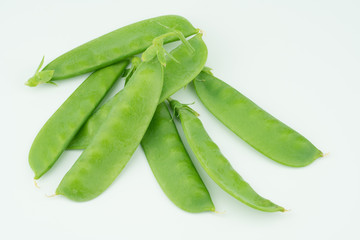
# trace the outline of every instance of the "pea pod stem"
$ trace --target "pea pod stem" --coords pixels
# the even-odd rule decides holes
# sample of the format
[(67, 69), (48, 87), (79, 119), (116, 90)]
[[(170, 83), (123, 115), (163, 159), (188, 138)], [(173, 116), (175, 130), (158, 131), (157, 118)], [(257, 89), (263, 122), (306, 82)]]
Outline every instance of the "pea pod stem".
[(46, 57), (43, 57), (33, 77), (32, 77), (24, 84), (30, 87), (34, 87), (38, 85), (38, 84), (45, 83), (57, 85), (52, 81), (50, 80), (52, 79), (54, 72), (54, 70), (48, 70), (40, 71), (41, 68), (44, 62), (44, 58)]
[(126, 85), (133, 74), (138, 67), (141, 63), (141, 58), (136, 56), (131, 59), (131, 65), (130, 69), (126, 69), (128, 70), (125, 74), (124, 72), (125, 84)]
[[(193, 104), (195, 103), (191, 103), (189, 104), (181, 104), (181, 107), (188, 110), (188, 111), (192, 112), (195, 116), (199, 117), (200, 115), (200, 114), (190, 107), (188, 106)], [(179, 117), (178, 111), (175, 109), (179, 106), (177, 104), (172, 104), (172, 109), (174, 114), (177, 114), (177, 117)], [(174, 103), (177, 101), (175, 100), (170, 97), (166, 100), (169, 102), (174, 102)]]
[(194, 50), (194, 49), (191, 45), (186, 39), (183, 34), (179, 31), (174, 30), (173, 32), (170, 32), (155, 38), (154, 38), (152, 46), (149, 47), (142, 55), (142, 60), (146, 62), (152, 59), (156, 56), (161, 64), (165, 67), (166, 66), (166, 62), (165, 55), (167, 55), (173, 60), (178, 63), (180, 62), (173, 56), (173, 55), (166, 51), (164, 47), (163, 48), (164, 40), (165, 39), (169, 37), (176, 37), (185, 45), (188, 50), (190, 54), (195, 51)]

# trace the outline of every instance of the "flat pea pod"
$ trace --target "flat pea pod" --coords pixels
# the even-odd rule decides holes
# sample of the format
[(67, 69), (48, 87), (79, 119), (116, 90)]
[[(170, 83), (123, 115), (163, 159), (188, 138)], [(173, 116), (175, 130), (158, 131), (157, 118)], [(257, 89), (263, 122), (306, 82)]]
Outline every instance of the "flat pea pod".
[(128, 63), (127, 61), (124, 61), (94, 72), (86, 79), (49, 119), (38, 133), (31, 147), (29, 154), (29, 163), (35, 174), (35, 179), (39, 178), (50, 169), (60, 156), (78, 131), (110, 89), (123, 72)]
[(251, 187), (232, 167), (228, 160), (223, 156), (218, 147), (211, 139), (207, 133), (198, 117), (196, 112), (186, 105), (182, 104), (175, 100), (171, 100), (170, 103), (171, 107), (175, 110), (175, 113), (180, 119), (184, 133), (190, 147), (203, 168), (212, 179), (225, 191), (238, 200), (255, 209), (267, 212), (285, 211), (283, 207), (277, 205), (257, 194)]
[(224, 82), (208, 73), (203, 71), (198, 75), (194, 81), (196, 92), (200, 99), (207, 109), (227, 127), (242, 139), (264, 155), (277, 162), (292, 167), (302, 167), (311, 163), (316, 159), (323, 156), (323, 153), (304, 137), (262, 109), (249, 99), (233, 88)]
[(147, 131), (142, 140), (141, 144), (146, 156), (147, 160), (156, 179), (164, 192), (173, 203), (180, 208), (188, 212), (195, 212), (214, 211), (215, 209), (207, 189), (196, 170), (179, 136), (175, 125), (168, 109), (165, 103), (159, 104)]
[(129, 82), (125, 87), (121, 98), (115, 103), (106, 119), (90, 144), (83, 152), (73, 166), (65, 175), (57, 189), (56, 194), (63, 195), (68, 198), (75, 201), (88, 201), (98, 196), (107, 189), (120, 173), (132, 156), (139, 144), (150, 122), (157, 107), (163, 84), (163, 68), (157, 59), (146, 62), (142, 62), (132, 76)]
[[(208, 50), (202, 39), (202, 34), (198, 34), (188, 41), (194, 50), (191, 54), (183, 43), (170, 52), (173, 58), (167, 56), (166, 61), (166, 66), (164, 69), (164, 84), (159, 103), (160, 103), (193, 80), (200, 72), (203, 68), (206, 62)], [(117, 98), (121, 98), (122, 91), (121, 91), (111, 99), (92, 115), (74, 138), (68, 147), (68, 149), (84, 149), (90, 142), (107, 116)]]
[[(60, 56), (51, 62), (40, 72), (37, 71), (34, 77), (30, 78), (26, 84), (30, 86), (35, 86), (40, 83), (51, 82), (54, 80), (64, 79), (76, 76), (96, 70), (120, 61), (137, 54), (141, 53), (151, 45), (154, 38), (176, 31), (182, 34), (186, 37), (190, 36), (198, 32), (191, 24), (188, 20), (180, 16), (172, 15), (166, 15), (145, 20), (123, 27), (95, 39), (75, 48), (68, 52)], [(165, 43), (177, 40), (177, 35), (169, 35), (164, 40)]]

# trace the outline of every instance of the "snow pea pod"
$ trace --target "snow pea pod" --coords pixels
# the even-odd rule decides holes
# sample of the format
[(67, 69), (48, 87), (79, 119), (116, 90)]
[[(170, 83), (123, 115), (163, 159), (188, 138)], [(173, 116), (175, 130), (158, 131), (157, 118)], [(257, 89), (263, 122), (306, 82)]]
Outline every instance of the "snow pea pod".
[(31, 147), (29, 154), (29, 163), (35, 174), (35, 179), (39, 178), (51, 168), (65, 149), (69, 143), (109, 90), (123, 72), (128, 63), (127, 60), (110, 66), (95, 72), (86, 79), (49, 119), (38, 133)]
[(150, 61), (141, 63), (125, 87), (121, 98), (117, 99), (108, 116), (90, 144), (83, 152), (73, 166), (65, 175), (55, 193), (76, 201), (85, 201), (93, 199), (105, 191), (120, 173), (132, 156), (139, 144), (150, 122), (157, 107), (163, 84), (163, 67), (156, 58)]
[(159, 104), (147, 131), (142, 140), (141, 144), (152, 171), (159, 184), (164, 192), (173, 203), (183, 210), (190, 212), (195, 212), (214, 211), (215, 209), (208, 191), (196, 170), (179, 136), (175, 125), (168, 109), (165, 103)]
[(251, 187), (232, 167), (228, 160), (224, 157), (215, 143), (211, 140), (198, 117), (196, 112), (186, 105), (182, 104), (175, 100), (170, 100), (170, 106), (174, 109), (175, 113), (180, 120), (187, 140), (196, 157), (209, 176), (225, 191), (238, 200), (253, 208), (263, 211), (269, 212), (284, 211), (284, 208), (277, 205), (257, 194)]
[(125, 59), (142, 52), (152, 44), (153, 39), (162, 35), (168, 36), (164, 40), (165, 43), (177, 40), (178, 36), (166, 34), (176, 31), (182, 34), (186, 37), (190, 36), (198, 32), (191, 24), (188, 20), (180, 16), (172, 15), (166, 15), (145, 20), (126, 26), (104, 35), (86, 43), (60, 56), (44, 67), (42, 71), (36, 73), (26, 84), (30, 86), (36, 86), (41, 83), (50, 83), (54, 80), (64, 79), (76, 76), (96, 70)]
[(210, 112), (222, 122), (226, 126), (246, 142), (263, 154), (276, 162), (293, 167), (302, 167), (311, 163), (316, 159), (323, 156), (323, 153), (319, 150), (307, 139), (262, 109), (253, 102), (236, 90), (224, 82), (208, 73), (203, 71), (198, 75), (194, 81), (196, 92), (202, 102)]
[[(89, 144), (93, 137), (107, 117), (111, 110), (112, 104), (117, 100), (113, 96), (112, 98), (92, 114), (74, 137), (66, 149), (85, 149)], [(137, 68), (141, 63), (141, 58), (135, 56), (131, 60), (131, 68), (124, 70), (125, 86)], [(116, 98), (123, 98), (118, 95), (122, 95), (123, 89), (116, 95)], [(112, 102), (111, 104), (108, 102)]]
[[(186, 85), (198, 75), (204, 66), (207, 58), (207, 48), (202, 39), (202, 34), (198, 34), (188, 41), (194, 50), (192, 53), (188, 51), (188, 47), (186, 45), (182, 44), (169, 53), (174, 57), (172, 58), (167, 55), (166, 62), (166, 66), (164, 70), (164, 83), (162, 92), (160, 97), (159, 104), (167, 98)], [(98, 110), (94, 113), (84, 125), (79, 132), (74, 138), (68, 147), (68, 149), (84, 149), (88, 145), (106, 117), (114, 104), (116, 98), (121, 98), (122, 90), (118, 93)]]

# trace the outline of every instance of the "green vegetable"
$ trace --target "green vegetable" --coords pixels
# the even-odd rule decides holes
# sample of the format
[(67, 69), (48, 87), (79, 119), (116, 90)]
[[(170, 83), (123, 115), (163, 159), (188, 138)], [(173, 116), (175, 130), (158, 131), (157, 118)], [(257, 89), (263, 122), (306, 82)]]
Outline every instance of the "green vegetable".
[(79, 158), (69, 171), (65, 175), (57, 189), (56, 194), (63, 195), (70, 199), (77, 201), (85, 201), (93, 199), (105, 191), (120, 173), (130, 159), (143, 137), (157, 107), (163, 84), (163, 69), (160, 63), (156, 58), (147, 62), (141, 63), (125, 87), (121, 98), (117, 99), (108, 116), (90, 144), (83, 152)]
[(198, 118), (196, 112), (186, 105), (182, 104), (175, 100), (170, 100), (170, 104), (179, 118), (181, 122), (183, 131), (190, 146), (201, 165), (210, 177), (225, 191), (235, 198), (249, 206), (256, 209), (267, 212), (284, 211), (284, 208), (277, 205), (257, 194), (251, 187), (232, 167), (228, 160), (223, 156), (218, 147), (211, 139), (208, 135), (201, 122)]
[(288, 166), (297, 167), (302, 167), (311, 163), (316, 159), (323, 156), (323, 153), (304, 137), (266, 112), (246, 97), (224, 82), (208, 73), (203, 71), (198, 75), (194, 81), (196, 92), (202, 102), (210, 112), (222, 122), (226, 126), (241, 138), (257, 150), (275, 161)]
[(210, 197), (209, 193), (196, 170), (184, 147), (168, 109), (165, 103), (159, 104), (149, 127), (141, 143), (152, 171), (163, 191), (173, 203), (183, 210), (190, 212), (195, 212), (214, 211), (215, 209)]
[(128, 63), (127, 60), (110, 66), (95, 72), (86, 79), (49, 119), (42, 128), (36, 137), (31, 147), (29, 155), (29, 163), (35, 174), (35, 179), (39, 178), (50, 169), (57, 160), (67, 146), (84, 123), (92, 113), (96, 107), (123, 72)]
[[(207, 58), (207, 49), (205, 44), (202, 39), (201, 34), (198, 34), (188, 41), (194, 50), (193, 52), (189, 52), (189, 48), (186, 44), (181, 44), (170, 53), (173, 58), (171, 58), (169, 54), (166, 59), (166, 66), (164, 70), (164, 84), (161, 96), (159, 102), (160, 103), (190, 82), (197, 76), (204, 66)], [(116, 96), (111, 99), (92, 115), (74, 138), (68, 147), (68, 149), (84, 149), (90, 142), (108, 115), (117, 98), (121, 98), (122, 92), (121, 90)]]
[(158, 39), (158, 43), (174, 41), (178, 39), (179, 35), (190, 36), (198, 32), (191, 24), (188, 20), (180, 16), (172, 15), (168, 15), (145, 20), (126, 26), (104, 35), (80, 46), (60, 56), (51, 62), (40, 71), (41, 65), (35, 75), (26, 82), (27, 86), (36, 86), (41, 83), (52, 83), (52, 80), (57, 80), (64, 79), (76, 76), (96, 70), (120, 61), (142, 52), (150, 46), (153, 49), (159, 50), (159, 48), (152, 44), (154, 39), (164, 34), (164, 37)]

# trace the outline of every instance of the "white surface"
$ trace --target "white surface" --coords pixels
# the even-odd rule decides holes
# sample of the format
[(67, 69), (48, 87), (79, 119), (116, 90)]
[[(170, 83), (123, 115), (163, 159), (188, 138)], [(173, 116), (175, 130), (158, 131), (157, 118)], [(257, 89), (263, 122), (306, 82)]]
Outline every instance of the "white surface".
[[(0, 239), (231, 239), (348, 239), (360, 239), (358, 226), (360, 194), (359, 124), (360, 84), (360, 1), (338, 1), (224, 1), (137, 1), (51, 1), (0, 1), (0, 13), (1, 119), (1, 158)], [(123, 172), (107, 191), (95, 200), (84, 203), (75, 203), (63, 197), (48, 198), (44, 195), (53, 193), (62, 177), (81, 153), (74, 151), (65, 153), (51, 171), (39, 181), (40, 190), (33, 186), (33, 174), (27, 162), (27, 156), (31, 143), (43, 124), (81, 82), (84, 76), (71, 80), (58, 82), (58, 87), (51, 86), (27, 87), (23, 84), (34, 72), (44, 54), (47, 63), (61, 54), (87, 41), (132, 22), (164, 14), (180, 14), (205, 31), (204, 39), (209, 49), (208, 66), (212, 67), (216, 76), (226, 81), (272, 114), (303, 134), (329, 156), (318, 160), (306, 168), (294, 169), (273, 162), (255, 151), (218, 122), (201, 104), (190, 88), (175, 95), (184, 102), (196, 101), (194, 107), (201, 115), (201, 119), (209, 133), (241, 175), (262, 195), (291, 210), (285, 213), (265, 213), (254, 210), (235, 200), (221, 190), (200, 170), (217, 209), (220, 213), (189, 214), (175, 207), (162, 192), (152, 174), (141, 149), (137, 151)]]

